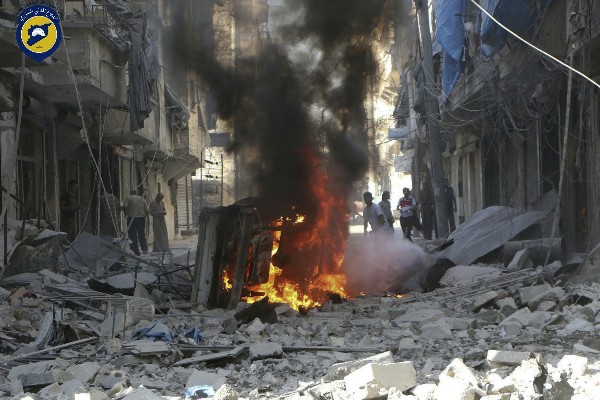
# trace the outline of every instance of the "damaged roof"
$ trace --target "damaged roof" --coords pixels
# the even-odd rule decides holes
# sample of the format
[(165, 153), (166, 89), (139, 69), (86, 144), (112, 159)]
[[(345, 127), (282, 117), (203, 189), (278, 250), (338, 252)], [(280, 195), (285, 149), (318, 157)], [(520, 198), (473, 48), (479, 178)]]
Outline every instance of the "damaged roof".
[(449, 236), (449, 240), (453, 240), (453, 244), (440, 252), (439, 256), (450, 260), (456, 265), (470, 265), (479, 258), (500, 247), (527, 228), (537, 223), (547, 216), (548, 211), (530, 211), (501, 206), (492, 206), (475, 213), (471, 218), (461, 225)]

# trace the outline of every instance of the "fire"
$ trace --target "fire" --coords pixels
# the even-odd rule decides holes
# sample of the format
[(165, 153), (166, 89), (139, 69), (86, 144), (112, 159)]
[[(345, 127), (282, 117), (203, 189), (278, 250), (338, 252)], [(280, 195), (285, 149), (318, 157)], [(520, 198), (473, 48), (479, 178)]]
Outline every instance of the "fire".
[[(267, 296), (270, 302), (280, 302), (287, 303), (296, 310), (319, 306), (328, 300), (327, 294), (336, 294), (342, 297), (348, 297), (345, 289), (346, 277), (340, 270), (344, 258), (343, 254), (348, 233), (347, 229), (346, 198), (341, 192), (336, 195), (336, 191), (331, 188), (336, 185), (319, 166), (317, 156), (307, 156), (313, 175), (311, 180), (313, 194), (319, 205), (318, 215), (304, 215), (297, 213), (291, 217), (283, 217), (271, 224), (283, 228), (287, 226), (297, 230), (290, 241), (286, 245), (285, 254), (295, 256), (295, 270), (290, 272), (271, 263), (268, 282), (246, 288), (252, 292), (258, 292), (262, 295), (243, 298), (249, 303), (253, 303)], [(281, 244), (281, 231), (272, 231), (274, 242), (272, 256), (276, 254)], [(286, 274), (305, 274), (298, 279), (292, 280)], [(310, 218), (310, 229), (302, 229)], [(297, 209), (292, 205), (292, 211)]]
[(225, 289), (225, 290), (229, 291), (231, 290), (233, 286), (231, 283), (228, 275), (226, 271), (223, 276), (223, 286)]

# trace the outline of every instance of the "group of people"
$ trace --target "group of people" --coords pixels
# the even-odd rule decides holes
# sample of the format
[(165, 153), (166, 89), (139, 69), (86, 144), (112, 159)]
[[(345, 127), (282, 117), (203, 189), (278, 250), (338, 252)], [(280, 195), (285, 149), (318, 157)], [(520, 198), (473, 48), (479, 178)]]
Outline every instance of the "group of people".
[[(149, 251), (146, 237), (146, 219), (148, 215), (153, 216), (153, 231), (154, 237), (153, 252), (165, 252), (169, 250), (168, 234), (165, 217), (167, 213), (163, 200), (165, 196), (160, 191), (149, 205), (143, 197), (138, 194), (137, 190), (133, 189), (122, 205), (116, 196), (110, 193), (105, 193), (100, 197), (101, 217), (101, 233), (116, 237), (120, 231), (120, 212), (124, 212), (127, 219), (127, 231), (130, 242), (130, 247), (134, 254), (140, 255), (140, 249), (145, 254)], [(68, 184), (68, 190), (60, 196), (60, 202), (61, 230), (67, 233), (67, 238), (70, 243), (75, 241), (79, 231), (76, 221), (77, 214), (80, 209), (78, 201), (78, 182), (72, 179)]]
[[(425, 177), (421, 191), (422, 202), (419, 203), (408, 188), (403, 188), (403, 196), (399, 200), (396, 208), (400, 215), (400, 223), (405, 239), (412, 241), (412, 231), (414, 227), (423, 233), (424, 239), (431, 240), (434, 229), (437, 238), (437, 228), (435, 222), (435, 205), (433, 192), (428, 177)], [(385, 233), (393, 235), (395, 219), (392, 212), (389, 191), (383, 191), (382, 199), (378, 204), (373, 202), (373, 196), (371, 192), (365, 192), (362, 197), (366, 205), (363, 212), (364, 226), (364, 233), (366, 237), (368, 225), (371, 225), (372, 232), (376, 234)], [(450, 232), (455, 230), (456, 196), (452, 187), (448, 185), (448, 181), (444, 178), (444, 202), (447, 213)], [(418, 209), (420, 209), (422, 222), (419, 218)]]

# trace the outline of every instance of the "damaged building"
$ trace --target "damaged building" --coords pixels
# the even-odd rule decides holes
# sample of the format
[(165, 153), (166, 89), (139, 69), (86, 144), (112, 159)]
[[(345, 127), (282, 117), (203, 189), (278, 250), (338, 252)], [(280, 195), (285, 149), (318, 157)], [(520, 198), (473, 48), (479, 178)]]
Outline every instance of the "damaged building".
[[(596, 154), (598, 127), (598, 28), (600, 5), (588, 0), (87, 0), (48, 1), (60, 12), (64, 39), (56, 53), (39, 63), (24, 56), (14, 39), (18, 11), (25, 1), (0, 1), (0, 171), (2, 188), (0, 226), (0, 398), (15, 400), (266, 400), (434, 400), (597, 399), (600, 382), (600, 285), (597, 281), (598, 217)], [(105, 213), (110, 194), (121, 204), (134, 189), (148, 202), (162, 191), (169, 250), (140, 254), (128, 248), (128, 223), (121, 213)], [(414, 215), (393, 213), (403, 187), (411, 187), (422, 210), (440, 198), (439, 178), (446, 178), (456, 194), (455, 229), (436, 238), (403, 237), (402, 225), (420, 222)], [(79, 183), (76, 240), (69, 240), (60, 219), (60, 202), (72, 179)], [(361, 202), (368, 189), (378, 202), (385, 191), (391, 191), (390, 218), (382, 223), (377, 207)], [(151, 244), (155, 220), (147, 217), (145, 229)], [(435, 154), (436, 125), (441, 146)]]

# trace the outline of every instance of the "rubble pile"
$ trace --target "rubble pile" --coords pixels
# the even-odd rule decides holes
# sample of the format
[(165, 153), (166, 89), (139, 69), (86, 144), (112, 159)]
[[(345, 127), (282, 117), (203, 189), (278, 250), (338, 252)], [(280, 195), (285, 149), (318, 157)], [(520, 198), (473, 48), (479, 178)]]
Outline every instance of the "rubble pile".
[(86, 304), (67, 295), (58, 296), (52, 291), (61, 275), (43, 271), (27, 286), (0, 290), (0, 397), (14, 399), (186, 399), (201, 398), (228, 399), (374, 399), (514, 399), (518, 398), (593, 399), (600, 383), (600, 340), (596, 339), (600, 321), (600, 284), (553, 286), (540, 280), (529, 286), (517, 282), (501, 289), (447, 299), (434, 295), (427, 298), (363, 297), (338, 304), (329, 303), (301, 315), (286, 304), (269, 304), (266, 300), (250, 305), (240, 303), (237, 310), (205, 309), (171, 301), (170, 308), (143, 309), (158, 302), (161, 293), (147, 294), (143, 297), (103, 295)]

